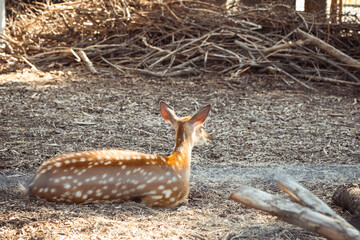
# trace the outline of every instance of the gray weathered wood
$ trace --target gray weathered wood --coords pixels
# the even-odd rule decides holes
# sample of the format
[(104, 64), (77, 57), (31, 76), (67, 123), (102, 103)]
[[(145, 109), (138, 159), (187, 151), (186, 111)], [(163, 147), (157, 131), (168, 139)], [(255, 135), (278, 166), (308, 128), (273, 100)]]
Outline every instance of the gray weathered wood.
[(246, 206), (268, 212), (273, 215), (277, 216), (282, 220), (319, 234), (330, 239), (343, 239), (360, 240), (360, 232), (339, 216), (316, 196), (289, 177), (281, 176), (276, 178), (283, 189), (294, 199), (305, 206), (302, 206), (287, 199), (281, 198), (251, 187), (247, 186), (240, 187), (237, 191), (230, 196), (230, 199), (243, 204)]

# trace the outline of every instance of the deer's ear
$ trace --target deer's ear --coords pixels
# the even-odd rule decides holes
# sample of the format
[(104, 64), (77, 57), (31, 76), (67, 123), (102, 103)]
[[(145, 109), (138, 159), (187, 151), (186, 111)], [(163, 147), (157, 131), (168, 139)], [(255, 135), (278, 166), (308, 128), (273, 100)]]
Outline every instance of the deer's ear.
[(211, 108), (211, 105), (209, 104), (197, 112), (189, 121), (191, 123), (195, 125), (196, 126), (200, 125), (204, 122), (208, 115)]
[(176, 116), (174, 110), (166, 103), (164, 101), (160, 101), (160, 107), (161, 113), (164, 119), (169, 123), (173, 124), (177, 121), (175, 120)]

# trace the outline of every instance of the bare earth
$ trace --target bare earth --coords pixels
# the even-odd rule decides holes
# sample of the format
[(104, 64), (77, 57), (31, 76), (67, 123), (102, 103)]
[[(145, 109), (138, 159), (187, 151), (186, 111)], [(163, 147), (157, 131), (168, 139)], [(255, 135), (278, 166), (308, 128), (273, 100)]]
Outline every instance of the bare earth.
[[(280, 221), (265, 213), (244, 207), (227, 199), (240, 185), (249, 185), (271, 193), (287, 197), (277, 187), (272, 178), (275, 174), (286, 173), (294, 177), (343, 216), (349, 218), (348, 214), (332, 205), (330, 196), (341, 183), (360, 182), (360, 88), (313, 85), (320, 91), (314, 92), (288, 86), (279, 80), (273, 79), (264, 80), (259, 76), (245, 76), (239, 79), (224, 79), (208, 76), (197, 78), (158, 79), (141, 76), (126, 76), (110, 73), (94, 76), (77, 69), (71, 68), (40, 75), (28, 69), (0, 76), (0, 239), (322, 239), (318, 236)], [(166, 155), (171, 153), (175, 133), (161, 117), (158, 104), (161, 98), (173, 106), (179, 115), (189, 115), (208, 103), (212, 103), (212, 110), (204, 128), (212, 135), (213, 141), (206, 145), (195, 147), (193, 154), (191, 190), (188, 204), (172, 209), (150, 208), (135, 202), (76, 205), (49, 203), (42, 200), (30, 199), (25, 194), (28, 182), (40, 164), (48, 158), (64, 153), (95, 149), (119, 148)]]

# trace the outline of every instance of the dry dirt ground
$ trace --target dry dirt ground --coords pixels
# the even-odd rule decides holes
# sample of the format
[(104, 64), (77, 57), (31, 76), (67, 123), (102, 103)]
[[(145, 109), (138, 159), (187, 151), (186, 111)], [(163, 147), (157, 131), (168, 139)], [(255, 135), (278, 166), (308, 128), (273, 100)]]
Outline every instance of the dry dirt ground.
[[(258, 76), (245, 76), (239, 79), (222, 79), (218, 77), (210, 77), (171, 79), (157, 79), (140, 76), (127, 76), (110, 73), (94, 76), (77, 69), (72, 68), (40, 75), (28, 69), (0, 76), (0, 239), (322, 239), (317, 235), (279, 221), (274, 217), (228, 200), (229, 195), (240, 185), (249, 185), (271, 193), (287, 197), (276, 186), (272, 178), (276, 174), (283, 173), (291, 175), (345, 217), (349, 216), (331, 204), (331, 196), (339, 184), (360, 181), (360, 88), (314, 85), (320, 91), (314, 92), (288, 86), (279, 80), (271, 79), (265, 80)], [(212, 103), (212, 110), (204, 128), (212, 135), (213, 141), (206, 145), (195, 147), (193, 154), (191, 188), (188, 204), (172, 209), (151, 208), (134, 202), (75, 205), (51, 203), (27, 197), (25, 193), (28, 182), (38, 167), (44, 160), (63, 153), (95, 149), (118, 148), (165, 155), (171, 153), (174, 139), (173, 129), (161, 117), (158, 104), (160, 99), (166, 100), (179, 115), (192, 114), (207, 103)]]

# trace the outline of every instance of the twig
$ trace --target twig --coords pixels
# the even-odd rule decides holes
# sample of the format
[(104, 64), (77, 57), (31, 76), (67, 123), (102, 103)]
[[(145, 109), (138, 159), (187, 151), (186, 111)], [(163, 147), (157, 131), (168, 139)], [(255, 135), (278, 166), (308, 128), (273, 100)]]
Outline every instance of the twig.
[(288, 73), (284, 70), (272, 63), (271, 65), (278, 71), (284, 74), (290, 78), (294, 80), (298, 83), (306, 88), (314, 91), (318, 91), (318, 90), (314, 88), (307, 85), (295, 77)]
[(309, 80), (313, 80), (327, 82), (338, 84), (347, 85), (353, 86), (360, 87), (360, 83), (358, 83), (347, 81), (335, 79), (327, 77), (323, 77), (319, 76), (311, 75), (295, 74), (295, 76), (308, 78)]
[(147, 43), (146, 37), (142, 37), (142, 41), (145, 45), (146, 46), (152, 49), (156, 50), (160, 52), (163, 52), (170, 53), (170, 51), (161, 49), (161, 48), (156, 47), (151, 45)]
[(289, 48), (295, 46), (304, 45), (308, 43), (310, 41), (308, 40), (304, 40), (306, 41), (300, 40), (299, 40), (295, 42), (291, 42), (285, 43), (281, 45), (275, 45), (275, 46), (263, 49), (263, 50), (266, 54), (268, 52), (272, 52), (279, 51), (280, 50)]
[(247, 51), (248, 54), (253, 61), (255, 61), (255, 57), (253, 55), (251, 51), (255, 50), (247, 46), (241, 42), (237, 40), (235, 40), (234, 43), (242, 48)]
[(127, 16), (127, 20), (128, 22), (131, 18), (131, 15), (129, 10), (128, 5), (125, 0), (121, 0), (121, 1), (125, 8)]
[(98, 74), (98, 72), (95, 68), (92, 63), (88, 58), (84, 51), (83, 50), (79, 50), (78, 54), (81, 59), (85, 62), (91, 73), (96, 74)]
[(122, 73), (125, 73), (125, 71), (121, 69), (121, 68), (114, 64), (104, 58), (105, 57), (100, 56), (100, 57), (103, 61), (111, 66)]
[(70, 51), (75, 57), (75, 60), (78, 62), (82, 61), (81, 60), (80, 56), (71, 48)]
[(213, 47), (225, 52), (230, 54), (234, 56), (238, 59), (239, 63), (243, 62), (242, 61), (240, 57), (235, 53), (234, 52), (227, 49), (225, 49), (215, 44), (212, 44)]
[(327, 58), (323, 56), (318, 55), (320, 54), (315, 54), (313, 57), (318, 59), (340, 70), (350, 77), (353, 80), (357, 82), (360, 82), (360, 79), (358, 78), (347, 70), (336, 63), (330, 59)]
[(29, 65), (32, 69), (38, 71), (38, 70), (35, 65), (34, 65), (28, 60), (23, 56), (21, 57), (25, 63)]
[(157, 61), (149, 66), (149, 68), (153, 68), (154, 66), (168, 58), (174, 54), (185, 48), (190, 45), (194, 43), (204, 39), (212, 35), (211, 31), (210, 33), (205, 34), (202, 36), (196, 39), (195, 39), (188, 43), (169, 53), (163, 57), (161, 58)]

